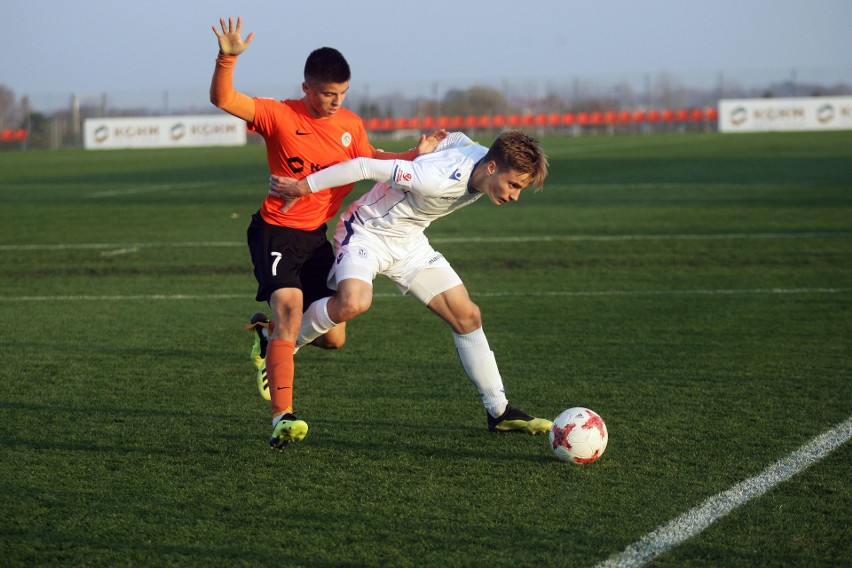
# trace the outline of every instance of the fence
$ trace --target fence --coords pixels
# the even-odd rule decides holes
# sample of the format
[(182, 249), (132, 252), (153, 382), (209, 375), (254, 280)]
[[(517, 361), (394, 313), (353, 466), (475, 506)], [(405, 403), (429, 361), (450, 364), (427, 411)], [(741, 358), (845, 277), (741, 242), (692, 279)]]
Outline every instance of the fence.
[[(576, 135), (716, 130), (718, 100), (728, 98), (752, 98), (834, 96), (852, 95), (852, 68), (828, 69), (792, 69), (787, 68), (725, 72), (699, 72), (677, 75), (671, 73), (573, 77), (565, 76), (530, 78), (462, 78), (415, 82), (365, 81), (355, 76), (345, 105), (360, 115), (371, 134), (380, 137), (409, 137), (415, 132), (436, 128), (461, 129), (483, 135), (505, 128), (531, 129), (538, 134)], [(7, 112), (0, 127), (12, 127), (11, 140), (2, 137), (0, 148), (41, 148), (82, 147), (83, 141), (82, 123), (88, 118), (205, 115), (220, 113), (209, 103), (207, 86), (189, 89), (116, 92), (93, 94), (47, 94), (27, 96)], [(283, 85), (237, 85), (240, 90), (252, 96), (270, 96), (281, 99), (301, 97), (300, 82)], [(28, 133), (23, 141), (18, 138), (21, 127)]]
[(542, 130), (554, 132), (566, 130), (575, 135), (602, 130), (611, 134), (618, 131), (643, 129), (647, 131), (654, 126), (673, 126), (681, 129), (696, 125), (703, 129), (713, 129), (718, 119), (718, 112), (715, 108), (699, 109), (661, 109), (626, 111), (614, 111), (508, 114), (424, 117), (372, 118), (365, 122), (368, 131), (389, 133), (411, 130), (429, 130), (437, 128), (452, 130), (475, 130), (513, 128)]

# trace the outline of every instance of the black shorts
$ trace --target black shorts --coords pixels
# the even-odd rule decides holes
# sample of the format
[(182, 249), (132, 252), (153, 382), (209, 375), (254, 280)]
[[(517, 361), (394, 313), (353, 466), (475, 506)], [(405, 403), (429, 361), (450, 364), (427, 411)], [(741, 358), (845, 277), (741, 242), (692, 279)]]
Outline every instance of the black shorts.
[(302, 290), (304, 310), (314, 301), (332, 295), (333, 291), (327, 287), (328, 275), (334, 261), (333, 248), (326, 235), (327, 228), (325, 224), (312, 231), (299, 230), (270, 224), (264, 221), (259, 213), (255, 213), (247, 232), (247, 240), (254, 268), (254, 272), (258, 285), (256, 301), (267, 302), (274, 291), (283, 288), (297, 288)]

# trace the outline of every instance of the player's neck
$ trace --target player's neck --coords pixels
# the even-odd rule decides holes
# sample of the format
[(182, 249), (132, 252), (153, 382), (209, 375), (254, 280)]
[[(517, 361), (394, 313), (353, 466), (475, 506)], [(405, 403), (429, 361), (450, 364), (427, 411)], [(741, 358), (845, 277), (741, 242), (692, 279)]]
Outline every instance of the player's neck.
[(482, 184), (483, 179), (487, 176), (487, 169), (482, 158), (475, 165), (469, 178), (468, 185), (468, 190), (472, 192), (481, 192), (479, 188)]
[(318, 112), (311, 104), (307, 96), (304, 96), (301, 100), (306, 110), (311, 117), (316, 119), (321, 117)]

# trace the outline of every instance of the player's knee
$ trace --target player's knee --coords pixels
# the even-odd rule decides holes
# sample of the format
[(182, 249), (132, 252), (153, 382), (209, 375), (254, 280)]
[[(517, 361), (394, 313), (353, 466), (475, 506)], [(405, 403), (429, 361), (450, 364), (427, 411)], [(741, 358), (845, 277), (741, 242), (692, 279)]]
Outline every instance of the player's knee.
[(348, 321), (367, 311), (371, 305), (371, 295), (365, 295), (355, 294), (342, 297), (338, 306), (339, 316), (341, 321)]
[(349, 302), (342, 305), (340, 311), (340, 316), (342, 321), (349, 321), (368, 310), (370, 305), (369, 303), (353, 301), (354, 302)]
[(463, 333), (470, 333), (482, 327), (481, 311), (475, 303), (469, 302), (457, 315), (457, 322), (458, 332)]
[(470, 311), (469, 318), (470, 325), (474, 327), (474, 330), (480, 328), (482, 325), (482, 321), (480, 308), (476, 304), (471, 302), (471, 307)]

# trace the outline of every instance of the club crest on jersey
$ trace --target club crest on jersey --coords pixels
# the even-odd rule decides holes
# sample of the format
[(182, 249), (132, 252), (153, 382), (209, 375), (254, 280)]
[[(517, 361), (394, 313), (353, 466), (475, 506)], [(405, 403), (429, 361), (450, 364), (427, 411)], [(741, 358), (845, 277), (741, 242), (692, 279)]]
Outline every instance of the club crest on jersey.
[(395, 169), (393, 178), (395, 182), (399, 183), (400, 182), (411, 182), (412, 178), (412, 174), (404, 170), (397, 165)]
[(457, 181), (461, 180), (462, 176), (462, 173), (457, 168), (449, 177), (449, 179), (453, 179), (453, 180)]
[(349, 147), (351, 145), (352, 141), (352, 137), (351, 133), (347, 132), (345, 132), (342, 136), (341, 140), (341, 144), (345, 147)]

